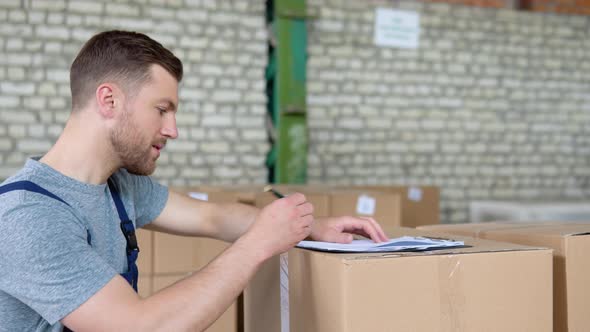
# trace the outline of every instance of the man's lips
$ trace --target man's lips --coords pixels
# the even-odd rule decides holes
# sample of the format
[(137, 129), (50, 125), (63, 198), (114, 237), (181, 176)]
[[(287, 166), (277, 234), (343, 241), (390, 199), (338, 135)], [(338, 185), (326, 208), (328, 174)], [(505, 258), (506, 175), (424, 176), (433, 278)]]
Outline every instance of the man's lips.
[(159, 151), (163, 149), (165, 145), (166, 144), (154, 144), (156, 145), (151, 145)]

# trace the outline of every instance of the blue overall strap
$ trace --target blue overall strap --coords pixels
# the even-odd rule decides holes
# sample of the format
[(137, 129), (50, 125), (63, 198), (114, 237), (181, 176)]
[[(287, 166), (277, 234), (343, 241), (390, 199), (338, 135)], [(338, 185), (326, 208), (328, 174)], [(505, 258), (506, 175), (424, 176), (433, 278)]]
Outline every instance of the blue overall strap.
[(120, 218), (121, 222), (120, 226), (126, 241), (126, 250), (127, 254), (128, 272), (121, 274), (133, 288), (137, 293), (138, 275), (138, 269), (136, 263), (138, 256), (139, 250), (135, 233), (135, 229), (133, 224), (127, 214), (119, 194), (113, 182), (109, 178), (108, 185)]
[(50, 192), (36, 184), (30, 181), (23, 180), (25, 181), (18, 181), (10, 183), (0, 187), (0, 195), (11, 191), (18, 190), (24, 190), (33, 192), (41, 194), (49, 197), (59, 201), (69, 206), (71, 206), (59, 197)]

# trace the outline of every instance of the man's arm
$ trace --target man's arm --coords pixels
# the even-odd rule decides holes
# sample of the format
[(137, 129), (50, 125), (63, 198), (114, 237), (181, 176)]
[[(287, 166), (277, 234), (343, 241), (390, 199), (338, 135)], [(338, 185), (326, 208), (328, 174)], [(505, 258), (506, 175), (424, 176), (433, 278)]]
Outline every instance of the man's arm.
[(148, 331), (203, 330), (213, 323), (236, 298), (263, 261), (274, 255), (288, 250), (301, 240), (308, 236), (311, 230), (313, 208), (301, 194), (294, 194), (284, 199), (278, 200), (261, 210), (245, 234), (219, 256), (204, 268), (191, 276), (145, 299), (140, 299), (123, 278), (117, 276), (87, 301), (61, 321), (72, 330), (81, 331), (130, 330)]

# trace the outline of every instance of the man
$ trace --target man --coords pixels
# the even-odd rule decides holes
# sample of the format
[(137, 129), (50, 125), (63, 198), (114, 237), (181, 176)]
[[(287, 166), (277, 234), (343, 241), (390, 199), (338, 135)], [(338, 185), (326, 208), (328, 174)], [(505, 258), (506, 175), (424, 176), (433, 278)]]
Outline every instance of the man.
[[(143, 34), (110, 30), (94, 36), (83, 47), (71, 67), (72, 112), (62, 134), (54, 145), (43, 157), (29, 159), (23, 169), (0, 186), (0, 331), (60, 331), (63, 325), (74, 331), (167, 331), (204, 330), (217, 319), (242, 291), (261, 263), (272, 256), (286, 251), (305, 238), (328, 241), (350, 242), (353, 234), (360, 234), (380, 242), (387, 238), (375, 220), (349, 217), (314, 220), (312, 206), (302, 194), (294, 194), (274, 202), (261, 210), (245, 205), (202, 202), (168, 190), (148, 177), (155, 169), (157, 160), (167, 141), (178, 136), (175, 117), (178, 104), (178, 85), (182, 78), (182, 64), (169, 50)], [(145, 299), (141, 299), (135, 292), (137, 274), (134, 261), (136, 257), (133, 229), (143, 227), (175, 234), (211, 237), (234, 243), (199, 272)]]

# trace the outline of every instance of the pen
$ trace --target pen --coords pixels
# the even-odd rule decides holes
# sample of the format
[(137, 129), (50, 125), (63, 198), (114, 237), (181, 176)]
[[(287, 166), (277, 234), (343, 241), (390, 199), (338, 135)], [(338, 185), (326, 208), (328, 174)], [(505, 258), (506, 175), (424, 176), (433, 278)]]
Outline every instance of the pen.
[(285, 196), (273, 188), (272, 186), (268, 185), (264, 187), (264, 192), (270, 192), (276, 196), (278, 198), (284, 198)]

